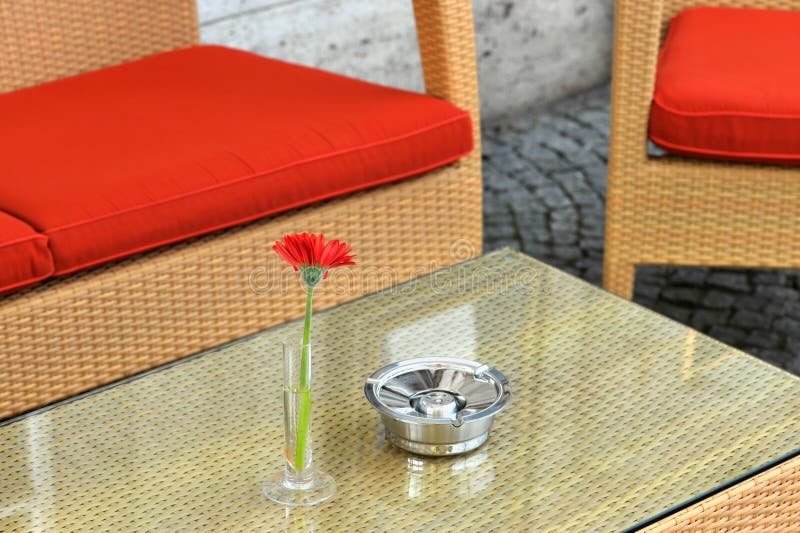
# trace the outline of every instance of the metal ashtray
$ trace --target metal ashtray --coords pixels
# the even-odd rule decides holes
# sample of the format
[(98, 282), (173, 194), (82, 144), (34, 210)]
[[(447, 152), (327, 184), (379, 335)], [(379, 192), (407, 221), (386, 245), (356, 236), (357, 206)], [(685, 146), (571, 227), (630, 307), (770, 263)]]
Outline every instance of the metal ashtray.
[(438, 456), (460, 454), (477, 448), (487, 440), (494, 415), (510, 401), (511, 391), (507, 379), (498, 371), (478, 362), (458, 358), (431, 357), (413, 359), (393, 363), (375, 372), (365, 383), (365, 396), (380, 413), (390, 441), (398, 447), (417, 454)]

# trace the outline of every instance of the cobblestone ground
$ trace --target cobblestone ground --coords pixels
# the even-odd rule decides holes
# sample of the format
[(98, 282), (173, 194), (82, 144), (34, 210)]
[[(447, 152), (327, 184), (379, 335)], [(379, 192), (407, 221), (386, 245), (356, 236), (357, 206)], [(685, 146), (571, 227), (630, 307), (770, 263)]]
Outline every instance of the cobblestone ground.
[[(506, 246), (515, 248), (597, 285), (601, 285), (609, 121), (609, 87), (602, 86), (571, 97), (541, 110), (486, 123), (483, 128), (484, 189), (484, 246), (487, 251)], [(686, 267), (644, 267), (637, 270), (634, 301), (797, 374), (800, 374), (800, 271), (756, 270)]]

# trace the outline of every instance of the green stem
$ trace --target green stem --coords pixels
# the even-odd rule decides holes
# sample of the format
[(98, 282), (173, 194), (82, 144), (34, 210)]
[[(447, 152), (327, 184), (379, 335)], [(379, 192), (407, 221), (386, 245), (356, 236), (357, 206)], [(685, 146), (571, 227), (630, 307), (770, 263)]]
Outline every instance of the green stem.
[(301, 393), (301, 402), (298, 422), (296, 447), (295, 456), (295, 466), (298, 470), (302, 470), (305, 465), (305, 458), (306, 444), (309, 427), (311, 404), (311, 394), (309, 380), (310, 352), (309, 348), (312, 312), (313, 288), (309, 287), (307, 294), (300, 368), (299, 392)]

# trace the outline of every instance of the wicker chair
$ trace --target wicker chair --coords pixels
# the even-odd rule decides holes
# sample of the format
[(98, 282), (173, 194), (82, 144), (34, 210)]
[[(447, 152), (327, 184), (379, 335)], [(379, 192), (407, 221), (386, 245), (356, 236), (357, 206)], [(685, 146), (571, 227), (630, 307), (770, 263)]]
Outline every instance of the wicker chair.
[[(475, 152), (454, 164), (413, 179), (280, 215), (56, 281), (0, 299), (0, 419), (28, 410), (260, 330), (302, 315), (303, 300), (300, 286), (282, 287), (278, 282), (282, 266), (268, 252), (270, 243), (284, 233), (301, 230), (323, 232), (352, 242), (360, 260), (352, 275), (363, 282), (344, 292), (320, 291), (317, 304), (322, 308), (346, 301), (390, 282), (397, 282), (481, 253), (482, 216), (478, 100), (472, 11), (464, 0), (415, 0), (414, 6), (427, 92), (471, 111), (476, 142)], [(0, 3), (0, 91), (8, 91), (195, 43), (198, 38), (195, 0), (122, 0), (111, 2), (103, 0), (20, 0)]]
[(628, 299), (632, 298), (635, 268), (641, 264), (790, 268), (800, 266), (800, 170), (793, 168), (684, 159), (676, 156), (649, 158), (646, 149), (650, 102), (653, 92), (658, 52), (671, 17), (685, 8), (697, 5), (712, 5), (783, 9), (800, 9), (797, 0), (617, 0), (612, 98), (611, 139), (609, 159), (604, 280), (605, 288)]
[[(604, 288), (631, 299), (636, 265), (653, 264), (771, 267), (800, 267), (800, 172), (797, 168), (716, 162), (672, 157), (650, 158), (647, 153), (648, 118), (655, 77), (658, 52), (671, 17), (686, 7), (710, 4), (701, 0), (616, 0), (615, 41), (604, 272)], [(716, 531), (765, 529), (792, 530), (800, 521), (800, 457), (796, 457), (648, 527), (646, 531)], [(791, 9), (800, 9), (797, 0), (714, 0), (714, 5)]]

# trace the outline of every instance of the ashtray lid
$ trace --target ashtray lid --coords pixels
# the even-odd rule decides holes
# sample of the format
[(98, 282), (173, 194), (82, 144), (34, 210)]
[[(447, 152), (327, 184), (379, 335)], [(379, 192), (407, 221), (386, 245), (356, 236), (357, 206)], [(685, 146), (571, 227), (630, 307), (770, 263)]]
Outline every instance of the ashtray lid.
[(506, 405), (510, 399), (511, 391), (507, 379), (498, 371), (482, 363), (461, 358), (427, 357), (406, 360), (392, 363), (377, 371), (368, 378), (365, 387), (365, 396), (379, 412), (400, 420), (425, 424), (450, 424), (458, 427), (463, 423), (492, 416)]

